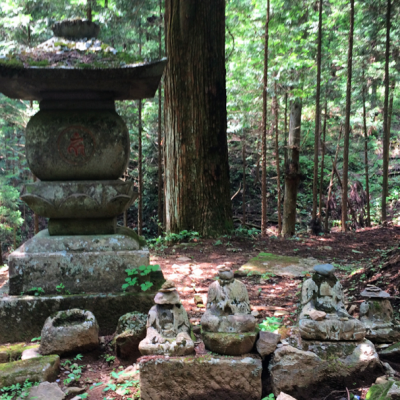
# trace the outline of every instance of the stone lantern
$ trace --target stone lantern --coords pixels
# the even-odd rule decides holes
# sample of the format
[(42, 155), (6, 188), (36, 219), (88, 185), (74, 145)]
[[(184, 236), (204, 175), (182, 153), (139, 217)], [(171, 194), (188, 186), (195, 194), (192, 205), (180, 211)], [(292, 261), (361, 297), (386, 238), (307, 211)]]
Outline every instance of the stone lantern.
[[(90, 306), (86, 297), (112, 292), (113, 298), (124, 295), (121, 289), (127, 277), (125, 270), (149, 264), (149, 253), (144, 241), (132, 230), (116, 226), (116, 218), (126, 210), (137, 197), (133, 182), (120, 180), (127, 167), (130, 153), (129, 133), (125, 123), (115, 110), (115, 100), (133, 100), (153, 97), (157, 89), (166, 63), (165, 59), (149, 63), (130, 64), (119, 60), (117, 52), (95, 38), (100, 30), (98, 25), (84, 20), (66, 20), (53, 26), (55, 37), (39, 46), (32, 55), (43, 54), (52, 61), (45, 66), (31, 66), (26, 61), (0, 60), (0, 91), (10, 98), (39, 101), (40, 111), (30, 119), (26, 131), (26, 155), (29, 167), (39, 181), (24, 186), (20, 197), (38, 215), (49, 218), (48, 228), (29, 240), (9, 256), (9, 295), (28, 294), (34, 288), (41, 287), (46, 295), (60, 294), (60, 283), (64, 293), (79, 295), (80, 303), (69, 304), (64, 296), (59, 305), (50, 307), (53, 312), (70, 306), (91, 309), (96, 315), (96, 306), (105, 309), (104, 301)], [(145, 277), (139, 276), (139, 281), (151, 281), (156, 292), (163, 282), (162, 271), (158, 270)], [(143, 311), (148, 311), (154, 292), (143, 306)], [(136, 308), (131, 296), (131, 305), (126, 311), (121, 309), (121, 315)], [(104, 54), (105, 62), (99, 62), (99, 54)], [(24, 300), (20, 295), (17, 299), (21, 305)], [(140, 286), (131, 289), (140, 293)], [(56, 62), (65, 59), (64, 66)], [(107, 59), (115, 60), (108, 66)], [(74, 58), (82, 57), (78, 64)], [(101, 328), (101, 318), (97, 316)], [(96, 61), (89, 60), (96, 56)], [(48, 302), (53, 304), (50, 296)]]

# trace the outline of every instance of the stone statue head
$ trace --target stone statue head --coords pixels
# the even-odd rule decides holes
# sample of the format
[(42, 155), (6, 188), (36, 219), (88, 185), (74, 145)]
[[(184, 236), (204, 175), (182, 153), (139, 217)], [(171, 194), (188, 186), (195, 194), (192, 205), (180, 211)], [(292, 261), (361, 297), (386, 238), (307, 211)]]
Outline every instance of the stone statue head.
[(233, 282), (234, 278), (234, 274), (230, 267), (225, 266), (222, 266), (218, 267), (218, 275), (221, 286), (224, 286), (229, 284)]
[(180, 305), (180, 300), (179, 295), (173, 282), (169, 280), (167, 280), (162, 286), (159, 291), (156, 295), (154, 299), (154, 300), (157, 305), (161, 305), (165, 308), (172, 308), (167, 306)]

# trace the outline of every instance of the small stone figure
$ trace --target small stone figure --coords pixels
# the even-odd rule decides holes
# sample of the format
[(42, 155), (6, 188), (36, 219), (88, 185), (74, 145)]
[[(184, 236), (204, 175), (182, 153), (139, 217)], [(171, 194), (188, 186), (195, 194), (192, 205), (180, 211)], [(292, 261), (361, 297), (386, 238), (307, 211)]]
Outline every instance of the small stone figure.
[(194, 344), (190, 336), (190, 325), (187, 314), (180, 301), (178, 293), (172, 281), (166, 281), (154, 298), (156, 304), (150, 309), (147, 320), (147, 331), (146, 338), (139, 343), (139, 350), (142, 355), (157, 355), (180, 356), (194, 354)]
[(364, 339), (366, 334), (366, 329), (362, 322), (350, 316), (347, 312), (344, 306), (344, 295), (342, 287), (340, 283), (334, 274), (335, 270), (333, 265), (327, 264), (314, 266), (314, 272), (313, 277), (304, 282), (302, 289), (301, 298), (303, 308), (299, 317), (299, 328), (302, 339), (314, 340), (357, 341)]
[(240, 355), (249, 352), (252, 348), (257, 337), (256, 326), (256, 320), (250, 313), (251, 311), (247, 289), (243, 283), (234, 279), (233, 271), (229, 267), (223, 266), (218, 269), (218, 275), (219, 279), (210, 285), (208, 292), (207, 307), (206, 311), (201, 320), (203, 338), (206, 348), (217, 353), (231, 355)]
[(388, 293), (375, 286), (368, 286), (361, 294), (361, 296), (369, 298), (360, 305), (360, 320), (363, 322), (367, 329), (367, 339), (377, 343), (384, 343), (398, 341), (400, 340), (400, 327), (393, 317), (393, 309), (389, 300), (390, 296)]

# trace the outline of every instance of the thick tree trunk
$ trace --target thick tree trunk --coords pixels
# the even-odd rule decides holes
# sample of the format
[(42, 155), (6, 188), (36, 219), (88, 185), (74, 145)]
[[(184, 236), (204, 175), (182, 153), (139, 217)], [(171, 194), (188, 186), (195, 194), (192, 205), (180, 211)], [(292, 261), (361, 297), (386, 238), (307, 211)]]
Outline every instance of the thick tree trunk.
[(388, 126), (389, 106), (389, 70), (390, 48), (391, 3), (391, 0), (387, 0), (387, 14), (386, 21), (387, 25), (386, 34), (386, 42), (385, 65), (385, 88), (383, 120), (383, 171), (382, 196), (381, 200), (382, 216), (381, 220), (382, 224), (387, 224), (387, 219), (386, 200), (388, 196), (388, 181), (389, 159), (390, 131)]
[(182, 230), (194, 230), (205, 236), (215, 236), (232, 229), (232, 211), (230, 197), (230, 188), (226, 126), (225, 44), (225, 0), (219, 0), (167, 0), (165, 16), (168, 63), (165, 76), (165, 149), (166, 228), (167, 232), (178, 232)]
[[(370, 210), (370, 205), (369, 182), (369, 177), (368, 154), (368, 137), (366, 117), (366, 103), (365, 94), (367, 90), (365, 84), (363, 84), (363, 92), (362, 90), (363, 98), (363, 119), (364, 141), (364, 145), (365, 167), (365, 174), (366, 186), (367, 208), (367, 219), (366, 223), (367, 227), (371, 227)], [(363, 80), (364, 78), (364, 70), (363, 72)]]
[(285, 188), (283, 222), (283, 227), (282, 234), (286, 237), (293, 236), (295, 233), (296, 215), (296, 207), (298, 187), (300, 179), (299, 157), (300, 151), (301, 120), (302, 104), (302, 98), (298, 98), (293, 101), (291, 105), (289, 126), (288, 161), (286, 166), (285, 181)]
[(313, 224), (317, 224), (318, 191), (318, 156), (319, 152), (320, 130), (320, 98), (321, 76), (321, 63), (322, 41), (322, 0), (319, 0), (319, 16), (318, 39), (317, 62), (317, 77), (316, 100), (315, 121), (314, 156), (314, 165), (313, 188), (313, 199), (312, 218)]
[(341, 228), (343, 232), (347, 232), (347, 214), (348, 192), (348, 167), (349, 147), (350, 125), (351, 99), (352, 70), (353, 39), (354, 29), (354, 0), (350, 0), (350, 22), (349, 41), (348, 54), (347, 77), (346, 104), (344, 135), (344, 145), (343, 168), (342, 202), (342, 226)]
[(92, 21), (92, 0), (87, 0), (87, 4), (86, 9), (87, 19), (90, 21)]
[[(158, 234), (161, 235), (163, 228), (163, 205), (164, 201), (163, 194), (163, 183), (162, 168), (163, 164), (162, 155), (162, 82), (160, 82), (158, 93), (158, 133), (157, 137), (158, 145), (158, 213)], [(162, 24), (160, 24), (159, 29), (159, 57), (161, 60), (162, 54)], [(159, 0), (159, 12), (161, 18), (162, 12), (162, 2), (163, 1)]]
[(262, 164), (262, 181), (261, 196), (262, 200), (261, 225), (261, 234), (264, 238), (266, 236), (267, 222), (267, 209), (266, 186), (266, 151), (267, 145), (266, 141), (267, 127), (267, 99), (268, 77), (268, 56), (269, 34), (270, 6), (270, 0), (267, 0), (267, 13), (265, 26), (264, 57), (264, 66), (263, 89), (263, 101), (262, 124), (262, 148), (261, 152)]

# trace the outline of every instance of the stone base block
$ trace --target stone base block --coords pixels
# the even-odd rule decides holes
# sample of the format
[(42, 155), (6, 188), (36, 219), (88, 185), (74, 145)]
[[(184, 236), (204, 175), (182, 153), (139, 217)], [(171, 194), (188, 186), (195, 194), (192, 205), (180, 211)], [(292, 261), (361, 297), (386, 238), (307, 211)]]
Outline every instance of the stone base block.
[[(9, 294), (14, 295), (29, 294), (33, 288), (42, 288), (45, 294), (58, 294), (57, 286), (63, 284), (63, 294), (98, 293), (121, 292), (127, 276), (126, 269), (132, 269), (144, 265), (149, 265), (149, 252), (147, 248), (141, 248), (139, 241), (128, 235), (124, 229), (121, 233), (109, 235), (53, 236), (45, 229), (28, 241), (9, 256)], [(156, 291), (164, 281), (161, 269), (144, 276), (136, 275), (138, 280), (137, 285), (128, 289), (132, 291), (140, 291), (140, 284), (150, 280), (153, 284), (152, 291)]]
[(96, 317), (100, 329), (99, 335), (109, 335), (115, 332), (119, 317), (129, 312), (136, 311), (147, 313), (154, 303), (154, 293), (141, 292), (141, 293), (94, 294), (88, 295), (48, 296), (10, 296), (0, 298), (0, 343), (11, 343), (29, 341), (34, 337), (40, 336), (45, 320), (51, 315), (59, 311), (76, 308), (91, 311)]
[(261, 381), (262, 365), (260, 357), (254, 355), (246, 357), (220, 357), (208, 354), (201, 356), (167, 358), (158, 356), (142, 357), (139, 361), (141, 400), (259, 400), (261, 396)]
[(258, 336), (258, 332), (234, 333), (230, 333), (208, 332), (202, 331), (202, 337), (206, 348), (211, 351), (220, 354), (233, 356), (237, 356), (245, 354), (251, 352), (256, 342)]
[(34, 358), (27, 360), (16, 361), (0, 365), (0, 388), (10, 386), (16, 384), (23, 384), (27, 380), (34, 382), (42, 382), (47, 381), (52, 382), (56, 380), (59, 372), (60, 359), (58, 355), (51, 355), (42, 357)]
[(269, 369), (271, 375), (273, 392), (276, 396), (282, 391), (293, 396), (299, 400), (307, 400), (311, 398), (323, 398), (336, 388), (353, 387), (354, 383), (367, 386), (373, 383), (377, 377), (383, 375), (384, 371), (374, 346), (370, 341), (364, 340), (357, 342), (343, 342), (339, 341), (331, 342), (291, 340), (289, 340), (291, 345), (285, 345), (277, 349), (274, 353)]

